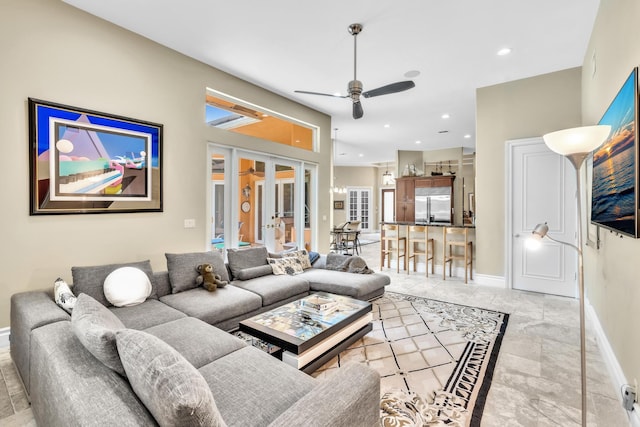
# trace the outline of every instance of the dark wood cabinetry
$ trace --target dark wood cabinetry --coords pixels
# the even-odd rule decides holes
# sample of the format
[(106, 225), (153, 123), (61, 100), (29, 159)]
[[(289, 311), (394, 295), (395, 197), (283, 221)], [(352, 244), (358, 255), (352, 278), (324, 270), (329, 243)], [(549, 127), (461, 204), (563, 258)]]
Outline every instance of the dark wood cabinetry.
[(414, 178), (415, 182), (415, 187), (421, 188), (428, 187), (451, 187), (453, 190), (453, 182), (455, 178), (455, 175), (445, 175), (447, 176), (442, 176), (422, 177)]
[[(455, 200), (453, 191), (454, 189), (453, 183), (456, 175), (447, 175), (445, 176), (417, 177), (404, 177), (396, 179), (396, 209), (395, 213), (397, 222), (415, 222), (415, 188), (442, 187), (451, 187), (451, 200)], [(452, 214), (452, 222), (453, 220), (453, 212)]]
[(396, 178), (396, 210), (395, 214), (396, 218), (395, 220), (399, 222), (413, 222), (415, 219), (415, 178), (413, 177)]

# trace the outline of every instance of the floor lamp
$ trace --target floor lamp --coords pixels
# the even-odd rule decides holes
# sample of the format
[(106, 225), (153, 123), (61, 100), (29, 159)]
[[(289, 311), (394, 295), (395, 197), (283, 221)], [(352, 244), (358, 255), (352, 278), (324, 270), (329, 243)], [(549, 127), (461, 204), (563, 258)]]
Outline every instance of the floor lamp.
[(547, 224), (537, 224), (531, 235), (538, 240), (546, 237), (555, 242), (574, 248), (578, 254), (578, 269), (580, 316), (580, 340), (581, 362), (581, 391), (582, 403), (581, 407), (582, 419), (582, 426), (586, 427), (587, 413), (586, 402), (587, 398), (586, 385), (586, 350), (585, 327), (585, 301), (583, 269), (582, 234), (580, 168), (588, 155), (605, 141), (609, 135), (611, 127), (607, 125), (596, 125), (562, 130), (550, 133), (543, 136), (544, 141), (548, 148), (570, 160), (575, 169), (577, 189), (577, 245), (556, 240), (547, 235), (549, 228)]

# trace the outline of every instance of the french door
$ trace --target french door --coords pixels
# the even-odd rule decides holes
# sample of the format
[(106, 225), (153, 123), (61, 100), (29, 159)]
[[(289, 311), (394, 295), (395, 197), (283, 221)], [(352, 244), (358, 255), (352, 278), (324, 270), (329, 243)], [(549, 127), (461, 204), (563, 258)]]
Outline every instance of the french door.
[(372, 201), (371, 196), (372, 192), (372, 188), (353, 188), (349, 187), (347, 190), (347, 221), (360, 221), (360, 229), (363, 231), (370, 231), (372, 224), (371, 225)]
[[(266, 246), (269, 251), (275, 252), (296, 246), (311, 248), (315, 235), (314, 219), (312, 214), (316, 193), (316, 166), (292, 159), (281, 158), (259, 153), (221, 147), (211, 144), (210, 149), (212, 160), (212, 202), (211, 209), (212, 217), (211, 230), (215, 236), (211, 243), (214, 248), (237, 247), (261, 245)], [(223, 209), (219, 207), (221, 200), (221, 190), (226, 202)], [(224, 185), (223, 190), (219, 189), (222, 182)]]

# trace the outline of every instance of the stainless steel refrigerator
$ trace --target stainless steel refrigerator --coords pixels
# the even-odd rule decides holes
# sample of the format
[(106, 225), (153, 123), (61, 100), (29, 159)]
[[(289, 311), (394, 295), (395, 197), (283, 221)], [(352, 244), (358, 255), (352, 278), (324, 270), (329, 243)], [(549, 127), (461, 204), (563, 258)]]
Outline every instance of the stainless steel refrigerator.
[(415, 189), (415, 223), (450, 223), (452, 218), (452, 210), (451, 187), (433, 187), (425, 188), (421, 187)]

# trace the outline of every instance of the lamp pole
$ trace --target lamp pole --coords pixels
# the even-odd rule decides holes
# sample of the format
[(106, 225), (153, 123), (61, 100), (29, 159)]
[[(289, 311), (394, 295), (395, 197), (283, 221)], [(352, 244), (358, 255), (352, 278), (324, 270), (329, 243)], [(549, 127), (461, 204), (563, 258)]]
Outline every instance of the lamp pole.
[(583, 427), (587, 427), (587, 389), (586, 366), (585, 309), (584, 271), (583, 264), (582, 241), (582, 236), (581, 197), (580, 170), (583, 163), (589, 153), (577, 153), (566, 156), (570, 161), (574, 167), (575, 171), (577, 187), (577, 224), (578, 228), (577, 237), (578, 269), (579, 298), (580, 312), (580, 341), (581, 363), (581, 395), (582, 399), (581, 403), (582, 423)]
[[(580, 169), (588, 155), (608, 139), (611, 129), (610, 125), (597, 125), (563, 130), (550, 133), (543, 136), (546, 145), (553, 151), (566, 157), (571, 163), (575, 170), (577, 194), (577, 241), (575, 246), (569, 243), (555, 240), (548, 236), (552, 240), (576, 249), (578, 256), (578, 275), (580, 315), (580, 342), (581, 364), (581, 404), (582, 426), (587, 427), (587, 391), (586, 364), (585, 299), (584, 274), (582, 244), (581, 190), (580, 177)], [(544, 237), (549, 228), (545, 225), (542, 230), (537, 226), (534, 234)]]

